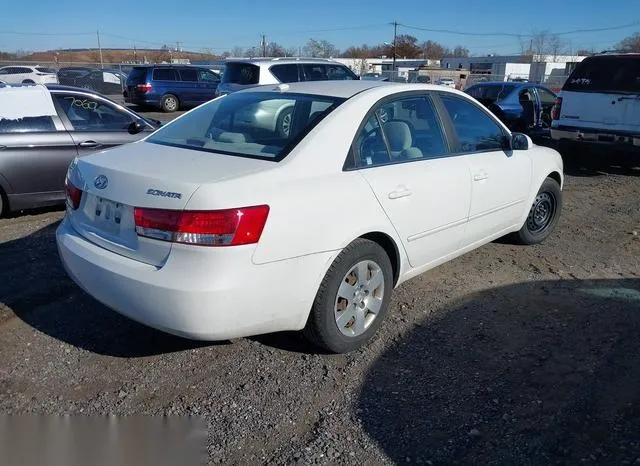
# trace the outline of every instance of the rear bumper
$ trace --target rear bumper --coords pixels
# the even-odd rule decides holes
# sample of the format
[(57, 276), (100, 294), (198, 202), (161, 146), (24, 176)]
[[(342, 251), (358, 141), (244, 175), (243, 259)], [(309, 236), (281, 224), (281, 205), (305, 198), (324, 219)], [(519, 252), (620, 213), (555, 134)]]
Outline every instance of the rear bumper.
[(110, 308), (136, 321), (165, 332), (192, 339), (205, 340), (220, 340), (285, 330), (299, 330), (304, 326), (321, 280), (335, 253), (323, 253), (261, 265), (252, 264), (251, 258), (255, 247), (209, 248), (174, 245), (165, 265), (159, 268), (121, 256), (91, 243), (78, 234), (65, 218), (56, 232), (57, 244), (61, 260), (70, 277), (86, 292)]
[(566, 141), (603, 146), (615, 146), (627, 149), (640, 151), (640, 130), (636, 133), (609, 131), (600, 129), (584, 128), (565, 126), (556, 126), (551, 128), (551, 138), (558, 141)]

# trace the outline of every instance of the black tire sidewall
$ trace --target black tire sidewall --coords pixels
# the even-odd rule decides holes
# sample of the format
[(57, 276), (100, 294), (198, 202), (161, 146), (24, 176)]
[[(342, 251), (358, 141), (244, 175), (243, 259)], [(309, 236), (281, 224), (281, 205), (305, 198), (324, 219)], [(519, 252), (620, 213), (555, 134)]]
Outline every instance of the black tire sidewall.
[[(172, 94), (168, 94), (163, 96), (161, 102), (161, 106), (162, 110), (166, 113), (171, 113), (178, 110), (179, 108), (179, 102), (178, 97)], [(176, 102), (176, 108), (172, 109), (168, 109), (166, 106), (166, 100), (169, 98), (173, 98)]]
[(532, 205), (527, 215), (527, 219), (518, 234), (520, 242), (524, 244), (536, 244), (545, 240), (554, 230), (556, 226), (562, 210), (562, 193), (559, 185), (557, 181), (547, 177), (536, 194), (536, 198), (541, 194), (546, 192), (551, 194), (555, 200), (555, 206), (553, 216), (550, 222), (544, 230), (537, 233), (532, 233), (528, 228), (528, 217), (534, 205)]
[[(372, 241), (360, 239), (352, 243), (340, 253), (326, 274), (321, 285), (309, 318), (305, 332), (317, 344), (330, 352), (341, 353), (351, 351), (359, 347), (374, 335), (382, 323), (387, 313), (393, 289), (393, 270), (390, 259), (382, 247)], [(362, 260), (369, 260), (374, 262), (380, 267), (385, 279), (383, 302), (377, 317), (363, 334), (356, 337), (349, 337), (342, 334), (335, 321), (334, 308), (338, 289), (344, 277), (353, 266)]]

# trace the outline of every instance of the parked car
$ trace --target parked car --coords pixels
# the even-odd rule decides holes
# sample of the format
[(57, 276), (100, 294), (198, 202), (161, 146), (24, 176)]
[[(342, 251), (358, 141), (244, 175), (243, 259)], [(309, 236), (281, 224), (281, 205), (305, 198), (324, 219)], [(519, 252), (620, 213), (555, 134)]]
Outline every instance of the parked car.
[(533, 137), (549, 137), (551, 122), (551, 111), (557, 98), (553, 92), (541, 85), (524, 82), (500, 82), (485, 82), (468, 87), (465, 92), (478, 100), (490, 110), (513, 131), (522, 132)]
[(39, 66), (6, 66), (0, 68), (0, 80), (8, 84), (42, 84), (57, 83), (58, 81), (56, 71), (52, 69)]
[[(533, 145), (528, 135), (512, 133), (477, 101), (458, 91), (429, 85), (353, 81), (349, 82), (307, 82), (247, 89), (207, 103), (175, 120), (140, 142), (76, 160), (67, 173), (67, 213), (56, 234), (61, 259), (70, 276), (88, 293), (115, 311), (157, 329), (194, 339), (217, 340), (278, 331), (303, 329), (306, 336), (329, 352), (345, 352), (361, 346), (376, 332), (387, 312), (394, 286), (508, 233), (519, 243), (536, 244), (551, 235), (562, 207), (563, 160), (555, 150)], [(237, 115), (249, 107), (266, 107), (283, 99), (293, 106), (291, 129), (286, 137), (257, 125), (238, 125)], [(381, 122), (381, 113), (393, 117)]]
[(93, 68), (83, 67), (61, 67), (57, 72), (58, 83), (63, 85), (67, 85), (72, 86), (76, 85), (76, 79), (81, 76), (85, 75), (90, 72), (94, 70)]
[(165, 112), (173, 112), (187, 107), (196, 106), (214, 98), (220, 80), (217, 74), (204, 67), (184, 65), (150, 65), (146, 66), (134, 66), (128, 76), (124, 93), (125, 101), (131, 103), (143, 106), (151, 106), (160, 108)]
[(412, 81), (414, 83), (420, 83), (427, 84), (431, 83), (431, 79), (430, 76), (426, 75), (416, 75)]
[(160, 126), (159, 122), (144, 118), (96, 93), (80, 89), (57, 85), (36, 86), (7, 86), (0, 89), (0, 214), (23, 209), (64, 203), (64, 177), (70, 163), (77, 156), (83, 156), (92, 152), (135, 141), (145, 136)]
[(452, 78), (442, 77), (444, 78), (437, 79), (439, 80), (435, 83), (438, 85), (447, 87), (451, 88), (455, 88), (455, 80)]
[(353, 80), (359, 79), (348, 67), (332, 60), (324, 59), (302, 58), (261, 58), (259, 59), (231, 59), (227, 60), (221, 82), (217, 91), (217, 95), (223, 95), (253, 86), (270, 84), (291, 83), (302, 81)]
[(611, 54), (607, 53), (588, 57), (577, 65), (563, 86), (552, 113), (553, 118), (551, 133), (553, 139), (558, 141), (562, 150), (570, 149), (574, 146), (582, 147), (613, 148), (636, 153), (640, 152), (640, 54)]
[(360, 79), (364, 80), (385, 81), (389, 81), (389, 77), (384, 75), (381, 73), (369, 72), (371, 73), (366, 73), (360, 76)]
[(93, 70), (75, 78), (75, 86), (84, 88), (89, 90), (93, 90), (106, 95), (120, 95), (123, 91), (127, 79), (127, 75), (118, 70), (101, 69), (99, 70)]

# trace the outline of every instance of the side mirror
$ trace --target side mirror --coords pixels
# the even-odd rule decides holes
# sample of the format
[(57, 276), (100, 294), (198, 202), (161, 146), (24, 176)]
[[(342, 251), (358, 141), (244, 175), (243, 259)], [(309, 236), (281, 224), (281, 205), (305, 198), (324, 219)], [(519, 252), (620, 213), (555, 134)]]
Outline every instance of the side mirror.
[(530, 149), (533, 145), (533, 143), (529, 136), (525, 134), (521, 133), (512, 133), (510, 140), (510, 146), (511, 150), (526, 150)]
[(136, 120), (131, 123), (128, 128), (128, 132), (133, 135), (141, 132), (144, 130), (144, 126), (140, 121)]

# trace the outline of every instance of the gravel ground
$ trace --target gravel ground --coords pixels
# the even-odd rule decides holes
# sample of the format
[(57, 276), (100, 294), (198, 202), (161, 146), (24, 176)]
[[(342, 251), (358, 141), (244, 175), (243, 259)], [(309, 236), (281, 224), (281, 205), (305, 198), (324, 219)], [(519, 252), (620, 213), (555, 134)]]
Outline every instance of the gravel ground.
[(211, 463), (250, 464), (397, 464), (640, 464), (640, 170), (592, 164), (590, 169), (567, 168), (565, 208), (557, 230), (545, 244), (522, 248), (497, 241), (402, 285), (395, 293), (390, 314), (376, 337), (365, 349), (346, 355), (320, 355), (294, 332), (209, 344), (187, 341), (146, 328), (114, 313), (81, 292), (63, 273), (54, 243), (54, 231), (63, 214), (60, 210), (39, 211), (0, 220), (0, 413), (198, 415), (208, 424), (208, 450)]

